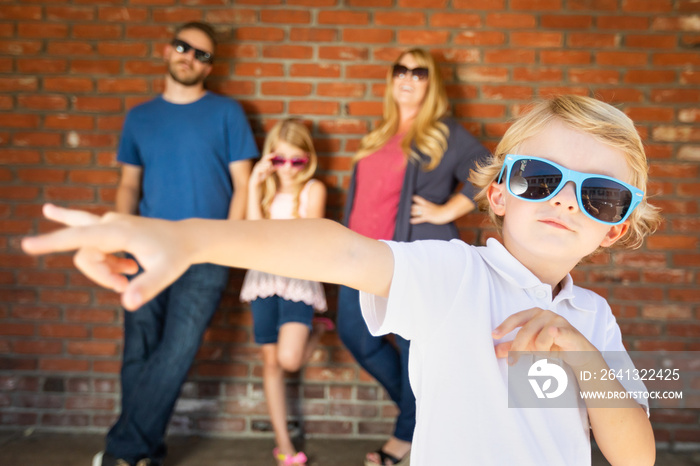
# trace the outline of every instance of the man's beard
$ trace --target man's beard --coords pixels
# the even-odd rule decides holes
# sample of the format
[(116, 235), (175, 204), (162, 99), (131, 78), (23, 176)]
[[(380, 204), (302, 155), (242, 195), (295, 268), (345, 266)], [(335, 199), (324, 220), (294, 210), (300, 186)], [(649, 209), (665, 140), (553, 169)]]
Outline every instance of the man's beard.
[(170, 75), (172, 79), (181, 84), (185, 86), (194, 86), (198, 85), (204, 81), (205, 77), (202, 73), (194, 76), (189, 79), (184, 79), (177, 75), (175, 68), (179, 63), (177, 62), (169, 62), (168, 65), (168, 70)]

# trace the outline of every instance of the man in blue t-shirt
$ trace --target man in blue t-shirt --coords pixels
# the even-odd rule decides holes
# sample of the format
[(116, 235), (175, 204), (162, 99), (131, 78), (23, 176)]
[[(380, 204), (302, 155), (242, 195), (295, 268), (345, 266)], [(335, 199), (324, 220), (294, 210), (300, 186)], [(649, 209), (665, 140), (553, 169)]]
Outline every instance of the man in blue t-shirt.
[[(215, 44), (214, 30), (206, 24), (193, 22), (180, 27), (163, 54), (168, 68), (163, 95), (130, 110), (125, 121), (117, 158), (122, 164), (122, 175), (116, 198), (116, 212), (177, 221), (193, 217), (213, 219), (244, 219), (247, 187), (253, 159), (258, 156), (258, 150), (246, 117), (239, 104), (231, 99), (205, 91), (203, 82), (211, 71)], [(165, 455), (165, 432), (181, 387), (198, 349), (204, 332), (217, 307), (228, 280), (228, 268), (210, 264), (199, 264), (191, 267), (174, 283), (154, 299), (136, 311), (124, 313), (124, 348), (121, 375), (122, 396), (121, 415), (107, 435), (105, 451), (94, 456), (93, 466), (160, 465)]]

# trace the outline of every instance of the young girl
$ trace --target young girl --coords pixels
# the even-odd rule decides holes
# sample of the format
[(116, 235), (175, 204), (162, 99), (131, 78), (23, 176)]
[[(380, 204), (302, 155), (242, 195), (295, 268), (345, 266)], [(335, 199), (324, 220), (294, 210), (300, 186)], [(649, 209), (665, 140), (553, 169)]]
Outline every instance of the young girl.
[[(322, 333), (334, 327), (328, 318), (314, 318), (314, 310), (324, 312), (327, 307), (322, 285), (314, 281), (293, 279), (250, 269), (246, 274), (241, 291), (241, 301), (250, 302), (253, 315), (255, 342), (262, 345), (264, 390), (277, 445), (273, 453), (279, 465), (304, 465), (307, 460), (304, 452), (296, 452), (287, 429), (284, 371), (295, 372), (310, 358)], [(247, 211), (247, 220), (272, 219), (323, 218), (325, 209), (326, 189), (322, 182), (312, 178), (317, 165), (317, 158), (309, 131), (300, 121), (287, 119), (276, 124), (266, 138), (261, 159), (254, 167), (250, 178)]]

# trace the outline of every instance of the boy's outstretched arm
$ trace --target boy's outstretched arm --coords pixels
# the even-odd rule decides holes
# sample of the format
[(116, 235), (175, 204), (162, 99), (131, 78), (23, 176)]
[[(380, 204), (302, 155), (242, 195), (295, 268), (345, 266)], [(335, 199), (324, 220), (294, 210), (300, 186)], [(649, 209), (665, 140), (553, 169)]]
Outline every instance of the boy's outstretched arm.
[[(577, 376), (580, 391), (607, 393), (612, 392), (623, 394), (627, 392), (618, 380), (600, 380), (590, 381), (582, 380), (581, 375), (586, 371), (600, 374), (609, 368), (602, 355), (586, 338), (563, 317), (550, 311), (537, 308), (531, 308), (511, 315), (492, 332), (493, 339), (499, 339), (519, 327), (520, 329), (512, 341), (500, 343), (495, 346), (496, 356), (500, 358), (508, 357), (508, 351), (554, 352), (572, 368)], [(587, 410), (591, 427), (598, 446), (611, 465), (653, 465), (655, 461), (655, 442), (652, 427), (644, 408), (634, 400), (619, 396), (606, 406), (597, 401), (586, 398)]]
[[(36, 254), (77, 250), (74, 261), (79, 270), (99, 284), (121, 293), (124, 307), (131, 310), (138, 308), (175, 280), (192, 264), (207, 262), (241, 268), (250, 268), (285, 276), (340, 284), (387, 297), (393, 273), (393, 255), (386, 244), (359, 235), (333, 221), (321, 219), (296, 220), (233, 221), (192, 219), (175, 222), (109, 213), (101, 217), (84, 212), (45, 205), (44, 210), (45, 217), (70, 226), (48, 234), (24, 239), (21, 246), (27, 253)], [(133, 254), (146, 271), (129, 283), (122, 274), (135, 272), (135, 262), (111, 255), (122, 250)]]

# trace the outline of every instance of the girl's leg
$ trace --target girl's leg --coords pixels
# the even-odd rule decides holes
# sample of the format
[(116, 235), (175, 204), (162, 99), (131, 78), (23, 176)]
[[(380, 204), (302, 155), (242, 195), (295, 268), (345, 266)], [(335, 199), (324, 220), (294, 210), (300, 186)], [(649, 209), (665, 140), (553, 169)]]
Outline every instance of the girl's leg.
[(295, 455), (295, 450), (287, 429), (287, 419), (285, 377), (284, 369), (278, 363), (278, 344), (266, 344), (262, 346), (263, 364), (263, 384), (266, 401), (271, 422), (275, 436), (275, 443), (280, 454), (287, 455)]

